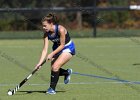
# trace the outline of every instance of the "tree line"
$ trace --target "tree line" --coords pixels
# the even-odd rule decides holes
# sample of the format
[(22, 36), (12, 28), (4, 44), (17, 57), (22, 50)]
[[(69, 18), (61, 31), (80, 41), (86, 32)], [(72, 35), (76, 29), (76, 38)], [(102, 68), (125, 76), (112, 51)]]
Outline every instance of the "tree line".
[[(3, 8), (36, 8), (55, 7), (86, 7), (93, 6), (96, 4), (97, 7), (101, 7), (118, 6), (128, 6), (131, 4), (138, 4), (140, 3), (139, 0), (95, 0), (97, 1), (93, 0), (0, 0), (0, 7)], [(41, 23), (40, 22), (41, 18), (49, 12), (31, 13), (19, 13), (7, 12), (5, 13), (0, 13), (0, 29), (1, 31), (10, 30), (37, 30)], [(101, 12), (97, 12), (97, 23), (98, 27), (105, 28), (113, 28), (117, 27), (126, 28), (139, 28), (140, 23), (139, 18), (140, 20), (140, 12), (138, 11), (105, 11)], [(85, 27), (87, 28), (92, 27), (93, 21), (93, 14), (87, 11), (83, 12), (76, 12), (78, 13), (70, 12), (65, 12), (57, 13), (58, 16), (60, 20), (60, 23), (67, 25), (70, 28), (78, 28)]]

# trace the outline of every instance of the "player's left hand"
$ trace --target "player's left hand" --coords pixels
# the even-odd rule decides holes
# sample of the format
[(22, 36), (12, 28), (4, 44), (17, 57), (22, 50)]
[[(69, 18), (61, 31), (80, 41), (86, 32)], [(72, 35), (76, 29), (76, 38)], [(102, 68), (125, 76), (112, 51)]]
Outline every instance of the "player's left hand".
[(51, 60), (53, 58), (54, 54), (52, 53), (50, 53), (49, 55), (48, 53), (47, 60)]

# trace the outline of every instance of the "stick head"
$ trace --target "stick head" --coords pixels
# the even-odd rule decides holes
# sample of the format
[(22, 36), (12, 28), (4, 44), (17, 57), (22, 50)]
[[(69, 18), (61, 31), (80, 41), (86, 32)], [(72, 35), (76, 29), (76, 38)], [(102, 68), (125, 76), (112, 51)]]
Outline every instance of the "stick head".
[(7, 94), (10, 96), (13, 95), (11, 90), (9, 89)]

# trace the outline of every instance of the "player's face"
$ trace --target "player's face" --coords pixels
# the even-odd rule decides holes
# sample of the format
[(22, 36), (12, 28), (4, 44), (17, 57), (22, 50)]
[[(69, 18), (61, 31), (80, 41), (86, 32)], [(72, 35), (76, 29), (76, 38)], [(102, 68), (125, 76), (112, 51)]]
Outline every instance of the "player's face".
[(42, 21), (42, 25), (43, 29), (45, 32), (49, 32), (51, 29), (52, 25), (46, 21), (44, 21), (43, 23)]

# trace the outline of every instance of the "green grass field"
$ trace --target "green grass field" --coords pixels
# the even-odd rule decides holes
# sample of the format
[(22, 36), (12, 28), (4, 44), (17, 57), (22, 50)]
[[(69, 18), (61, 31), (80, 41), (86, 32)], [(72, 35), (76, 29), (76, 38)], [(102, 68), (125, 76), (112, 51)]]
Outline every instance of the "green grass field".
[[(73, 59), (63, 67), (68, 68), (72, 68), (75, 73), (72, 76), (70, 84), (66, 85), (63, 82), (63, 77), (61, 77), (57, 86), (57, 95), (46, 95), (45, 92), (49, 86), (50, 72), (50, 62), (46, 63), (24, 86), (20, 88), (20, 89), (16, 94), (12, 96), (8, 96), (7, 93), (8, 89), (12, 89), (16, 87), (16, 85), (22, 81), (32, 70), (37, 63), (39, 59), (42, 47), (43, 42), (41, 39), (15, 40), (0, 40), (0, 74), (1, 72), (0, 81), (0, 100), (139, 100), (140, 98), (140, 44), (140, 38), (85, 38), (73, 39), (76, 45), (77, 55), (73, 57)], [(49, 52), (52, 50), (49, 48)], [(76, 74), (77, 71), (80, 74)]]

